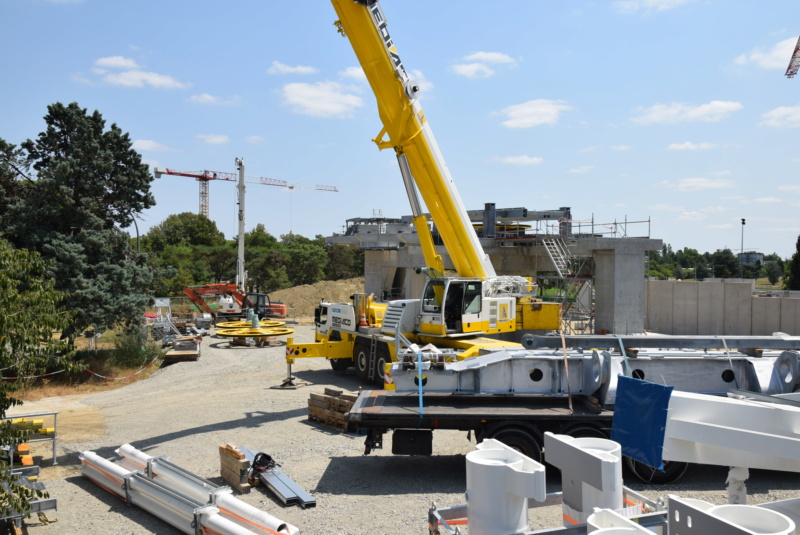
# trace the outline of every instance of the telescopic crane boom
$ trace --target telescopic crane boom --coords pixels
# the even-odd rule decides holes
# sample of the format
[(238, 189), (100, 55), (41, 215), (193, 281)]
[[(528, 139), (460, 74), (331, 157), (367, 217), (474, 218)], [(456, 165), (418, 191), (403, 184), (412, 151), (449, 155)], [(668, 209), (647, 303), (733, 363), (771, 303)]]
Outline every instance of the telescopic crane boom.
[(423, 249), (428, 266), (442, 272), (441, 259), (437, 258), (432, 243), (424, 243), (429, 233), (426, 220), (414, 189), (418, 188), (460, 277), (490, 278), (495, 276), (495, 271), (488, 257), (484, 252), (421, 107), (417, 98), (419, 87), (407, 74), (387, 29), (386, 20), (377, 0), (331, 0), (339, 18), (339, 31), (348, 38), (376, 97), (383, 128), (374, 141), (380, 149), (391, 148), (395, 151), (411, 205), (416, 228), (423, 241)]

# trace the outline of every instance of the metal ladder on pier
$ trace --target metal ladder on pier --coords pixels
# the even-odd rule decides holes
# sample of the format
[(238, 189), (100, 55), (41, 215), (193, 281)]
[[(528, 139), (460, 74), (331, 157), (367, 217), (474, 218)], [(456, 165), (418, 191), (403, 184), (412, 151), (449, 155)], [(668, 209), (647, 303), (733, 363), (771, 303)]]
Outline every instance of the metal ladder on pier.
[(559, 278), (563, 278), (570, 275), (570, 271), (569, 254), (566, 246), (563, 240), (556, 238), (542, 238), (542, 242), (549, 257), (552, 261)]

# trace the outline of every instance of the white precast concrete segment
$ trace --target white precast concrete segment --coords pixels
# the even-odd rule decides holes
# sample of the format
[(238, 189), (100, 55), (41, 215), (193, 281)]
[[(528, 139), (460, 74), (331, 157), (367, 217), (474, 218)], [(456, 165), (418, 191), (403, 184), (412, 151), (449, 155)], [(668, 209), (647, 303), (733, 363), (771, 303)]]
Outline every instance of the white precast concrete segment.
[(587, 533), (601, 535), (623, 535), (652, 534), (653, 532), (643, 527), (614, 511), (606, 509), (597, 510), (587, 518)]
[(669, 401), (663, 453), (664, 460), (680, 461), (725, 466), (800, 472), (800, 407), (673, 391)]
[(498, 441), (493, 439), (486, 439), (476, 446), (476, 450), (467, 454), (466, 459), (467, 501), (467, 513), (470, 532), (485, 535), (501, 535), (525, 531), (528, 526), (528, 497), (543, 502), (546, 498), (545, 467), (539, 463)]
[(621, 446), (616, 442), (606, 439), (586, 437), (578, 438), (546, 432), (544, 444), (548, 462), (561, 470), (564, 518), (565, 525), (571, 525), (570, 519), (576, 523), (585, 523), (595, 508), (602, 509), (620, 510), (624, 507), (623, 492)]
[(218, 490), (214, 491), (206, 486), (187, 478), (167, 465), (159, 464), (159, 460), (137, 449), (129, 444), (124, 444), (115, 451), (123, 458), (122, 462), (137, 469), (145, 469), (152, 458), (151, 468), (154, 476), (164, 483), (186, 495), (202, 503), (207, 503), (211, 494), (213, 494), (213, 503), (219, 508), (221, 513), (234, 522), (258, 533), (280, 532), (295, 535), (300, 533), (300, 529), (250, 505), (240, 500), (232, 495), (230, 489), (224, 491)]

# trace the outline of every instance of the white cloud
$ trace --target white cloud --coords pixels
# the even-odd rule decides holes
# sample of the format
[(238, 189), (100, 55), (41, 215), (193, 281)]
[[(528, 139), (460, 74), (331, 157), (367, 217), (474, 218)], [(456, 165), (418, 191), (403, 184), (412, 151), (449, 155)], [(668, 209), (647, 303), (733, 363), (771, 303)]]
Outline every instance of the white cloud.
[(717, 144), (711, 143), (709, 142), (695, 143), (688, 141), (681, 143), (674, 143), (669, 145), (668, 148), (670, 150), (707, 150), (712, 149), (717, 147)]
[(419, 96), (425, 96), (425, 93), (430, 91), (434, 88), (434, 84), (428, 80), (425, 76), (422, 71), (416, 69), (412, 69), (409, 74), (411, 75), (412, 79), (416, 82), (420, 89), (420, 93)]
[(615, 7), (619, 12), (626, 13), (635, 13), (639, 11), (664, 11), (678, 7), (685, 4), (692, 2), (696, 0), (620, 0), (613, 3)]
[(95, 67), (106, 68), (129, 69), (139, 69), (141, 68), (135, 60), (121, 56), (111, 56), (97, 59), (94, 63)]
[(467, 64), (458, 64), (451, 66), (451, 70), (456, 74), (472, 79), (483, 78), (487, 78), (492, 76), (496, 73), (489, 67), (482, 63), (471, 63)]
[(132, 149), (139, 151), (166, 152), (179, 152), (178, 150), (153, 140), (135, 140), (132, 144)]
[(767, 204), (774, 204), (783, 203), (782, 199), (781, 199), (774, 197), (762, 197), (752, 200), (756, 203)]
[(257, 135), (251, 135), (246, 138), (246, 142), (252, 144), (258, 144), (262, 143), (266, 141), (264, 137)]
[(503, 53), (495, 52), (477, 52), (464, 57), (463, 59), (467, 61), (487, 64), (507, 64), (516, 65), (517, 61), (508, 55)]
[(235, 97), (225, 100), (220, 97), (214, 96), (207, 93), (193, 95), (188, 99), (193, 103), (207, 105), (220, 105), (218, 106), (233, 105), (239, 103), (239, 98)]
[(667, 182), (663, 182), (661, 183), (672, 189), (682, 192), (693, 192), (714, 189), (722, 189), (735, 187), (735, 183), (729, 180), (721, 179), (695, 178), (685, 178), (677, 180), (675, 183)]
[(93, 81), (85, 76), (81, 73), (75, 73), (70, 75), (70, 79), (74, 82), (86, 85), (93, 85)]
[(227, 135), (213, 134), (198, 134), (196, 137), (206, 143), (216, 145), (226, 144), (229, 142), (229, 138)]
[(524, 166), (537, 165), (543, 162), (545, 158), (539, 157), (534, 157), (526, 155), (521, 155), (517, 156), (496, 157), (492, 160), (502, 163), (507, 164)]
[(657, 211), (676, 212), (680, 212), (684, 211), (684, 207), (667, 204), (657, 204), (655, 205), (651, 205), (647, 207), (650, 210)]
[(289, 106), (295, 113), (317, 117), (350, 117), (356, 109), (363, 106), (363, 100), (360, 96), (347, 92), (355, 89), (349, 89), (335, 82), (329, 81), (311, 84), (303, 83), (294, 83), (285, 85), (282, 90), (285, 104)]
[(193, 103), (206, 104), (219, 104), (221, 100), (220, 98), (211, 95), (207, 93), (202, 93), (204, 94), (192, 95), (189, 100)]
[(291, 74), (313, 74), (317, 72), (317, 68), (310, 66), (292, 66), (284, 64), (278, 61), (273, 61), (271, 66), (267, 69), (267, 73), (276, 75)]
[(800, 106), (789, 107), (779, 107), (763, 114), (762, 115), (763, 121), (759, 123), (759, 126), (767, 126), (779, 128), (785, 127), (790, 128), (795, 128), (800, 126)]
[(468, 55), (463, 58), (467, 63), (451, 65), (450, 70), (456, 74), (472, 79), (483, 78), (487, 78), (493, 76), (496, 72), (488, 65), (504, 65), (515, 66), (518, 61), (506, 54), (498, 52), (490, 52), (480, 51), (472, 54)]
[(344, 77), (349, 78), (355, 79), (361, 81), (367, 81), (366, 75), (363, 70), (360, 66), (351, 66), (339, 72), (339, 75)]
[(609, 147), (613, 150), (620, 151), (626, 151), (631, 149), (631, 146), (627, 145), (615, 145), (617, 146), (613, 146)]
[(797, 42), (797, 37), (792, 37), (779, 42), (766, 50), (762, 47), (757, 47), (750, 52), (739, 56), (735, 59), (735, 63), (741, 65), (754, 64), (761, 68), (770, 69), (786, 69), (791, 58)]
[(699, 211), (685, 211), (678, 215), (677, 219), (683, 221), (701, 221), (707, 219), (709, 215)]
[(582, 166), (570, 169), (568, 172), (570, 173), (579, 174), (585, 174), (592, 170), (595, 167), (592, 165), (585, 165), (587, 166)]
[(780, 191), (798, 193), (800, 193), (800, 185), (783, 185), (776, 188)]
[(528, 101), (524, 103), (510, 106), (498, 112), (508, 118), (500, 124), (509, 128), (529, 128), (535, 126), (546, 124), (552, 125), (557, 123), (560, 117), (561, 112), (573, 109), (563, 101), (557, 100), (537, 99)]
[(129, 87), (139, 87), (150, 86), (155, 88), (174, 89), (190, 88), (191, 84), (181, 82), (170, 76), (151, 72), (147, 72), (139, 70), (131, 70), (118, 73), (108, 74), (102, 79), (109, 84)]
[(714, 122), (722, 120), (734, 112), (743, 108), (742, 104), (738, 102), (714, 100), (706, 104), (696, 105), (690, 105), (682, 103), (657, 104), (648, 108), (640, 107), (634, 111), (640, 115), (631, 118), (633, 122), (641, 124), (671, 124), (700, 121), (705, 122)]

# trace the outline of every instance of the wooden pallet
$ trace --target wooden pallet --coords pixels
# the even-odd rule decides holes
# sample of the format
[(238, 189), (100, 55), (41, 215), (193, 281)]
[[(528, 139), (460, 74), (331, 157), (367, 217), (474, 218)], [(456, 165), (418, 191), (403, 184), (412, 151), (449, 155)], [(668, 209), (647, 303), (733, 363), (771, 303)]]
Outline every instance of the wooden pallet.
[(309, 413), (308, 418), (313, 421), (327, 428), (333, 429), (342, 432), (346, 432), (349, 430), (348, 421), (348, 414), (354, 403), (357, 397), (356, 393), (347, 392), (330, 388), (326, 388), (323, 393), (311, 393), (308, 402)]
[(182, 351), (172, 349), (166, 353), (163, 359), (164, 363), (169, 363), (189, 361), (197, 361), (200, 356), (200, 351), (195, 350), (195, 351), (190, 350)]

